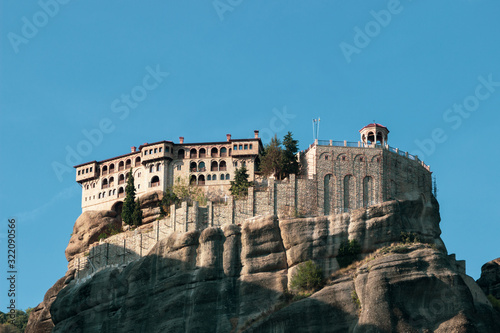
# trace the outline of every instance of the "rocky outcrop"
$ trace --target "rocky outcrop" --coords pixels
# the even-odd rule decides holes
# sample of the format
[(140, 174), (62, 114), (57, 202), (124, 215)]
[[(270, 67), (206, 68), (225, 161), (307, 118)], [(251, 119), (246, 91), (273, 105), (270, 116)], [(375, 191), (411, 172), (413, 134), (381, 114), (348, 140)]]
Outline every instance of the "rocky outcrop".
[(141, 209), (143, 213), (143, 224), (149, 223), (155, 221), (160, 215), (160, 209), (158, 205), (163, 197), (163, 192), (159, 191), (148, 193), (139, 198), (141, 205)]
[(66, 258), (69, 262), (73, 259), (76, 254), (85, 252), (89, 247), (90, 244), (97, 242), (100, 234), (105, 232), (113, 227), (119, 229), (121, 228), (122, 224), (121, 220), (116, 212), (111, 210), (109, 211), (87, 211), (82, 213), (76, 221), (73, 228), (73, 232), (65, 252)]
[(65, 285), (67, 283), (72, 279), (74, 271), (68, 271), (65, 276), (59, 279), (46, 293), (42, 302), (39, 304), (31, 311), (25, 332), (26, 333), (50, 333), (54, 325), (52, 321), (51, 315), (49, 310), (57, 295)]
[[(282, 220), (269, 216), (246, 221), (240, 226), (230, 225), (185, 233), (175, 233), (157, 243), (148, 255), (126, 266), (103, 269), (84, 281), (72, 281), (60, 291), (50, 309), (55, 326), (53, 332), (300, 332), (420, 332), (425, 331), (448, 332), (488, 332), (498, 330), (491, 306), (472, 294), (469, 282), (449, 256), (440, 238), (438, 202), (416, 200), (387, 202), (371, 208), (347, 214), (302, 219)], [(327, 276), (335, 272), (335, 277), (323, 288), (309, 297), (289, 304), (286, 289), (296, 266), (310, 258), (322, 267)], [(339, 274), (336, 258), (340, 244), (349, 239), (357, 239), (365, 256), (400, 239), (401, 232), (411, 232), (430, 245), (406, 245), (378, 252), (377, 256), (366, 258), (355, 268)]]
[(491, 295), (500, 300), (500, 258), (496, 259), (491, 261), (483, 265), (481, 269), (481, 275), (477, 282), (477, 283), (481, 288), (486, 295)]

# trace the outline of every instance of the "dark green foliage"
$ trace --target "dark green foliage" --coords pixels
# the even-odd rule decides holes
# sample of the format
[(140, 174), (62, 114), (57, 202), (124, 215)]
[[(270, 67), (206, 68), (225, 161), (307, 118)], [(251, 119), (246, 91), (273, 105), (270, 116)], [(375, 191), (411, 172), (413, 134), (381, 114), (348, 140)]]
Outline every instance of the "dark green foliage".
[(231, 181), (230, 184), (231, 184), (230, 191), (233, 196), (238, 197), (246, 196), (248, 193), (248, 188), (253, 185), (248, 180), (249, 174), (248, 176), (247, 170), (245, 166), (240, 167), (242, 168), (236, 169), (234, 177), (234, 181)]
[(294, 140), (290, 131), (285, 136), (283, 140), (284, 152), (283, 150), (282, 159), (283, 166), (282, 168), (285, 175), (295, 174), (299, 174), (299, 164), (296, 157), (296, 153), (298, 152), (298, 140)]
[(314, 262), (310, 260), (300, 265), (299, 265), (295, 273), (293, 274), (291, 282), (291, 288), (298, 291), (313, 291), (322, 287), (324, 282), (323, 278), (323, 274), (321, 268), (314, 263)]
[(421, 241), (416, 233), (408, 232), (401, 232), (401, 242), (406, 243), (404, 244), (419, 242)]
[(164, 192), (161, 202), (159, 202), (160, 214), (160, 218), (171, 215), (170, 214), (170, 206), (173, 204), (178, 204), (180, 201), (176, 194), (172, 191), (170, 189), (166, 189), (168, 190)]
[(15, 310), (15, 318), (13, 324), (11, 324), (11, 319), (8, 313), (4, 313), (0, 311), (0, 332), (10, 332), (15, 333), (20, 332), (24, 332), (26, 328), (29, 316), (33, 308), (29, 308), (25, 311), (19, 310)]
[(109, 226), (98, 236), (98, 240), (105, 239), (109, 237), (117, 234), (121, 232), (122, 232), (121, 226), (119, 227), (112, 225), (113, 226)]
[(276, 134), (271, 140), (271, 142), (264, 147), (264, 150), (260, 156), (260, 170), (265, 177), (273, 175), (276, 179), (280, 179), (283, 172), (283, 151), (281, 147), (281, 143)]
[(142, 225), (142, 222), (143, 216), (139, 199), (136, 200), (134, 210), (132, 216), (132, 222), (134, 226), (138, 226)]
[(129, 225), (134, 225), (133, 216), (135, 208), (135, 191), (134, 178), (132, 174), (132, 168), (128, 174), (126, 189), (125, 188), (126, 196), (122, 211), (122, 221)]
[(500, 312), (500, 300), (499, 300), (492, 295), (490, 293), (487, 297), (490, 302), (495, 310)]
[(358, 259), (361, 252), (361, 247), (359, 243), (355, 240), (346, 241), (341, 243), (338, 254), (337, 259), (338, 263), (341, 268), (349, 266), (350, 264)]

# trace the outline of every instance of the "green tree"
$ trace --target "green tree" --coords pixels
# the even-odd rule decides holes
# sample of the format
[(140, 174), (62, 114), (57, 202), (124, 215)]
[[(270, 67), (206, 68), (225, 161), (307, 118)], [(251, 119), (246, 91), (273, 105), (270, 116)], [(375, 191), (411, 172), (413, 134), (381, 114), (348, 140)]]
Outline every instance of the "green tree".
[(203, 206), (206, 205), (207, 198), (203, 189), (199, 187), (195, 184), (190, 184), (185, 178), (177, 177), (175, 183), (172, 187), (172, 191), (178, 199), (180, 201), (187, 201), (189, 204), (193, 201), (198, 201), (202, 207)]
[(350, 264), (358, 259), (361, 252), (361, 247), (359, 243), (355, 239), (348, 241), (342, 242), (340, 246), (339, 251), (337, 258), (338, 263), (341, 268), (349, 266)]
[(247, 170), (245, 166), (240, 167), (242, 168), (236, 169), (234, 177), (234, 180), (230, 182), (231, 185), (230, 190), (231, 194), (236, 197), (240, 197), (245, 196), (248, 194), (248, 188), (253, 184), (247, 180), (249, 176)]
[(260, 169), (263, 175), (263, 176), (267, 177), (273, 175), (276, 179), (280, 179), (283, 171), (283, 151), (281, 147), (281, 143), (276, 134), (271, 140), (271, 142), (264, 147), (264, 150), (260, 157)]
[(292, 136), (292, 132), (288, 132), (285, 136), (283, 140), (283, 145), (285, 149), (284, 150), (282, 156), (283, 167), (283, 171), (285, 175), (295, 174), (299, 174), (299, 164), (296, 157), (296, 153), (298, 152), (298, 140), (294, 140)]
[(322, 287), (324, 279), (323, 278), (323, 273), (320, 267), (316, 265), (313, 261), (310, 260), (298, 266), (292, 277), (290, 285), (292, 289), (300, 291), (309, 291), (311, 292)]
[(126, 189), (125, 188), (126, 196), (122, 211), (122, 219), (126, 224), (130, 225), (134, 225), (133, 216), (135, 208), (135, 191), (134, 178), (132, 174), (132, 170), (131, 168), (128, 174)]
[(163, 194), (162, 200), (161, 200), (159, 204), (160, 212), (160, 218), (162, 218), (169, 215), (170, 213), (170, 207), (172, 204), (176, 204), (180, 201), (176, 194), (170, 189), (167, 189)]
[(135, 203), (134, 210), (132, 214), (132, 222), (134, 226), (140, 226), (142, 223), (143, 216), (141, 208), (140, 200), (138, 198)]

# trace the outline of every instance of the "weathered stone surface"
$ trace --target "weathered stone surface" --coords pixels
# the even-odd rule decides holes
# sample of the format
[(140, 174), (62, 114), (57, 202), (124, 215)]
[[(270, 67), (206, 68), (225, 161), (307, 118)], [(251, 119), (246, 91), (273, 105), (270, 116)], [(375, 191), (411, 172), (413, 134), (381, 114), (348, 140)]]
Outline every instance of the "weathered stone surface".
[(497, 258), (483, 265), (481, 269), (481, 275), (477, 282), (477, 283), (481, 288), (486, 295), (492, 294), (495, 298), (500, 299), (500, 258)]
[[(439, 217), (435, 203), (417, 200), (385, 203), (374, 208), (336, 216), (278, 221), (276, 217), (270, 216), (245, 222), (242, 226), (230, 225), (185, 233), (175, 233), (157, 243), (147, 256), (122, 268), (106, 268), (85, 281), (72, 280), (58, 295), (51, 309), (55, 332), (294, 332), (489, 332), (500, 329), (497, 316), (489, 304), (477, 295), (477, 285), (462, 273), (454, 260), (448, 256), (440, 238)], [(403, 253), (380, 254), (372, 260), (367, 260), (356, 269), (337, 276), (330, 284), (306, 299), (284, 306), (285, 292), (295, 267), (302, 262), (311, 259), (321, 264), (328, 274), (338, 268), (335, 257), (341, 241), (357, 238), (366, 254), (399, 240), (401, 231), (416, 233), (422, 240), (435, 245), (405, 245)]]
[(76, 254), (84, 252), (88, 249), (89, 245), (97, 241), (100, 234), (104, 232), (107, 228), (112, 227), (121, 228), (121, 221), (116, 212), (112, 211), (87, 211), (82, 213), (76, 221), (73, 230), (73, 232), (65, 252), (66, 258), (69, 262), (73, 259)]
[(155, 192), (148, 193), (138, 198), (140, 199), (141, 207), (143, 214), (143, 224), (149, 223), (155, 221), (160, 215), (160, 209), (158, 206), (159, 202), (163, 199), (163, 191), (157, 191)]
[(46, 293), (42, 302), (35, 307), (30, 314), (25, 333), (47, 333), (51, 332), (54, 326), (49, 309), (51, 305), (55, 300), (57, 295), (60, 291), (65, 285), (65, 281), (72, 278), (75, 270), (71, 270), (66, 273), (64, 277), (60, 278)]

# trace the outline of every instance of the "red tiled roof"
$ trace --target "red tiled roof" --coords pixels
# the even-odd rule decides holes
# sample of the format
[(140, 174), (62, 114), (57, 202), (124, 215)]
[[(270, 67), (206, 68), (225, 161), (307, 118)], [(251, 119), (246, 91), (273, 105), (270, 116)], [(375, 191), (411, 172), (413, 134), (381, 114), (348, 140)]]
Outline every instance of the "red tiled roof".
[(386, 129), (389, 133), (389, 130), (387, 129), (388, 128), (380, 124), (376, 123), (371, 123), (363, 127), (360, 131), (360, 133), (363, 129), (371, 127), (380, 127)]

